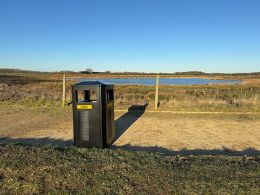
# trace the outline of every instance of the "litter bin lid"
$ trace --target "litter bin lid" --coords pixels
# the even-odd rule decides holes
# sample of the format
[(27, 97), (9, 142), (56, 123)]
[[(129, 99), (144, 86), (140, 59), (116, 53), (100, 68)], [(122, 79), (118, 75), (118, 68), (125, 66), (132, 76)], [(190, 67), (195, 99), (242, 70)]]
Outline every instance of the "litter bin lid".
[(107, 83), (99, 81), (82, 81), (73, 85), (74, 86), (113, 86), (113, 84), (109, 83)]

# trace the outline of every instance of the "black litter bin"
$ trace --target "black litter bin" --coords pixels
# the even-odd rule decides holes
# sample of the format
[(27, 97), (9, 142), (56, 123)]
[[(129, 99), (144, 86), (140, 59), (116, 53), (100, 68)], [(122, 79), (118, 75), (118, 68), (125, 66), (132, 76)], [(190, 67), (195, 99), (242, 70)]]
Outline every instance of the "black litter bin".
[(111, 84), (107, 84), (97, 81), (85, 81), (72, 85), (73, 111), (73, 118), (74, 140), (74, 145), (82, 147), (105, 147), (113, 143), (115, 136), (114, 113), (114, 86)]

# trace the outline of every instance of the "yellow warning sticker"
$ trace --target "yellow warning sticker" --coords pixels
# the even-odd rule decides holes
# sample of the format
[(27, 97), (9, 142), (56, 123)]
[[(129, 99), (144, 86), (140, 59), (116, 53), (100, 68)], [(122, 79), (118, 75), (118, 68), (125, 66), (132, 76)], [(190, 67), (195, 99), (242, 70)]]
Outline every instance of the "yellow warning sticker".
[(93, 105), (77, 105), (77, 109), (80, 110), (84, 110), (85, 109), (90, 110), (88, 109), (93, 109)]

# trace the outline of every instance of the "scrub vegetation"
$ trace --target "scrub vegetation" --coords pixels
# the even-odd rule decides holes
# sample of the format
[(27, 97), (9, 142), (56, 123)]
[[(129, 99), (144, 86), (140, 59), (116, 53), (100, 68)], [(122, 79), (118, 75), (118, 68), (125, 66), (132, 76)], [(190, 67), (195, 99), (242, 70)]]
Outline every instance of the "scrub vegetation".
[[(245, 85), (242, 84), (238, 85), (214, 85), (210, 86), (206, 85), (202, 86), (163, 86), (163, 85), (159, 87), (159, 110), (186, 111), (248, 111), (252, 112), (256, 111), (260, 111), (260, 85)], [(130, 105), (135, 104), (141, 104), (148, 103), (153, 106), (149, 107), (153, 110), (154, 100), (154, 86), (120, 86), (120, 85), (116, 87), (116, 94), (117, 100), (116, 104), (117, 108), (126, 108)]]
[[(183, 86), (169, 86), (161, 85), (159, 89), (159, 110), (186, 111), (237, 111), (256, 112), (260, 111), (260, 75), (258, 74), (245, 77), (244, 75), (240, 76), (234, 76), (230, 75), (223, 78), (240, 79), (244, 82), (241, 84), (227, 85), (223, 84), (219, 85), (205, 85)], [(46, 73), (24, 72), (6, 72), (6, 70), (0, 73), (0, 101), (21, 101), (18, 103), (24, 103), (32, 101), (40, 101), (41, 103), (56, 104), (61, 101), (62, 93), (62, 73)], [(155, 86), (127, 85), (116, 85), (115, 90), (115, 109), (127, 109), (129, 106), (139, 104), (148, 104), (147, 109), (154, 109), (154, 100)], [(91, 75), (71, 73), (67, 76), (71, 78), (88, 77), (112, 77), (112, 74), (105, 75), (95, 74)], [(70, 85), (77, 81), (69, 80), (67, 82), (66, 92), (67, 102), (70, 102), (71, 98)], [(116, 73), (113, 77), (119, 77)], [(218, 79), (219, 75), (215, 77)], [(129, 75), (124, 76), (129, 77)], [(215, 78), (211, 76), (210, 78)]]

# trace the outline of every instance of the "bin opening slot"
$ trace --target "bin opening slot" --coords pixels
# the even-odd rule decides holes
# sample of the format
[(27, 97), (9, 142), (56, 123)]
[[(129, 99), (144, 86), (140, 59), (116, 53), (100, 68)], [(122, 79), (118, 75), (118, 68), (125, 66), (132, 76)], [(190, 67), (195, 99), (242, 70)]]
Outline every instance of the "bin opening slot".
[(109, 89), (108, 91), (107, 89), (107, 101), (109, 101), (114, 100), (114, 96), (113, 89)]
[(98, 98), (97, 97), (97, 92), (94, 90), (77, 90), (76, 92), (77, 102), (96, 102)]

